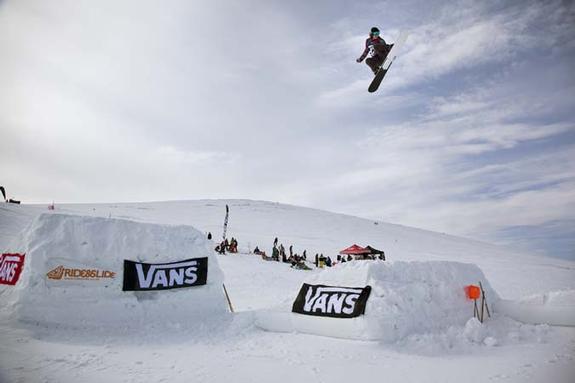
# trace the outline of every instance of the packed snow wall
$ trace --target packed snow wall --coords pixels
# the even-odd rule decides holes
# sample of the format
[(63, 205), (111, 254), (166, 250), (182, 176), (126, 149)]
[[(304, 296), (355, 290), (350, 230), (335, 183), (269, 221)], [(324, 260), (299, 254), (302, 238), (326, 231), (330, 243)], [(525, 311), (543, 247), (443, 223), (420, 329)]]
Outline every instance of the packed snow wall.
[(69, 327), (105, 326), (120, 329), (168, 326), (183, 327), (230, 316), (222, 288), (223, 276), (211, 244), (201, 232), (189, 226), (174, 226), (140, 223), (124, 220), (52, 214), (43, 214), (36, 218), (9, 248), (2, 249), (3, 253), (23, 254), (21, 273), (13, 285), (0, 284), (1, 313), (21, 322)]
[(563, 290), (561, 291), (552, 291), (547, 293), (528, 296), (518, 300), (500, 300), (496, 307), (497, 311), (514, 319), (525, 323), (536, 324), (546, 324), (562, 326), (575, 326), (575, 290)]
[[(453, 262), (404, 262), (358, 261), (340, 264), (324, 271), (307, 282), (312, 285), (321, 285), (358, 288), (371, 286), (371, 291), (367, 300), (364, 314), (353, 318), (339, 318), (305, 315), (291, 312), (293, 300), (284, 302), (276, 308), (257, 313), (256, 322), (259, 327), (271, 331), (308, 333), (333, 337), (364, 340), (380, 340), (392, 342), (410, 335), (442, 331), (454, 326), (464, 326), (474, 313), (473, 302), (468, 299), (464, 290), (465, 286), (482, 282), (489, 305), (493, 304), (499, 299), (482, 272), (476, 265)], [(298, 292), (294, 290), (293, 295), (295, 299)], [(310, 293), (308, 298), (313, 299)]]

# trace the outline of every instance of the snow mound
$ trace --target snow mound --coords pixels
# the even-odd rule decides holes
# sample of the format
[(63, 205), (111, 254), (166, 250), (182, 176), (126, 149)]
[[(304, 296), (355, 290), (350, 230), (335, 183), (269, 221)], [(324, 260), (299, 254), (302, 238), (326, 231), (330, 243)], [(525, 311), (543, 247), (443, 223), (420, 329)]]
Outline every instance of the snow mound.
[[(403, 262), (357, 261), (338, 265), (319, 274), (306, 283), (346, 287), (362, 287), (370, 285), (372, 290), (366, 306), (365, 314), (356, 318), (332, 318), (311, 316), (291, 313), (291, 302), (285, 302), (273, 310), (263, 311), (256, 314), (256, 324), (261, 328), (272, 331), (300, 332), (340, 338), (394, 342), (411, 335), (443, 331), (455, 326), (464, 327), (473, 314), (473, 302), (467, 299), (464, 289), (465, 285), (482, 283), (489, 303), (493, 303), (499, 299), (482, 272), (476, 265), (453, 262)], [(297, 291), (292, 293), (295, 300)]]
[(525, 323), (536, 324), (544, 324), (564, 326), (575, 326), (575, 290), (563, 290), (559, 291), (554, 291), (542, 294), (531, 295), (515, 301), (511, 300), (501, 300), (496, 307), (497, 311), (517, 320)]
[[(125, 220), (51, 214), (42, 214), (36, 218), (7, 251), (25, 253), (25, 263), (19, 282), (14, 286), (0, 286), (0, 297), (3, 301), (1, 313), (21, 323), (68, 328), (114, 328), (120, 332), (151, 329), (155, 327), (179, 328), (205, 322), (213, 323), (219, 318), (226, 318), (230, 316), (222, 289), (223, 275), (211, 245), (199, 231), (189, 226), (174, 226), (139, 223)], [(123, 278), (124, 260), (151, 263), (166, 263), (204, 257), (208, 259), (208, 276), (206, 285), (158, 291), (123, 291)]]

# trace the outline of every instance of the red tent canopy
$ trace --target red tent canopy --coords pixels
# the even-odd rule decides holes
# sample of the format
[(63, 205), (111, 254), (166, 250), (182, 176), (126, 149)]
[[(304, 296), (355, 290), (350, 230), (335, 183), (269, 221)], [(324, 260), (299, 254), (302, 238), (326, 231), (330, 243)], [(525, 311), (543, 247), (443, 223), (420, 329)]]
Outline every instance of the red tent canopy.
[(341, 253), (339, 254), (354, 255), (370, 254), (370, 250), (359, 246), (356, 244), (353, 245), (339, 252)]

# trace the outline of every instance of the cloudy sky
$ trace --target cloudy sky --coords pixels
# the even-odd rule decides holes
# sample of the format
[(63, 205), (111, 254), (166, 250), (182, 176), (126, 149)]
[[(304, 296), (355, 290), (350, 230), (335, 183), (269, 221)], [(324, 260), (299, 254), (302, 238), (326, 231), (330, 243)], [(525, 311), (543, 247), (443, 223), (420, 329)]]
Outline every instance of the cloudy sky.
[[(459, 235), (575, 260), (575, 10), (571, 1), (440, 1), (418, 0), (397, 1), (147, 0), (0, 0), (0, 181), (12, 197), (28, 202), (112, 202), (212, 198), (243, 198), (269, 200), (324, 209)], [(411, 34), (377, 94), (366, 92), (372, 74), (366, 65), (356, 63), (370, 28), (378, 25), (389, 43), (403, 30)]]

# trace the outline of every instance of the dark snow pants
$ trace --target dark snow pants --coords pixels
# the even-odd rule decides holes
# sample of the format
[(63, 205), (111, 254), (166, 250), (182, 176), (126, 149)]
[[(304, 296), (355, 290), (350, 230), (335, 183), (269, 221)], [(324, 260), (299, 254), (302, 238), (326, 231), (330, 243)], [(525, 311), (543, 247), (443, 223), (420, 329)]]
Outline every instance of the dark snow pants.
[(378, 45), (374, 45), (374, 53), (372, 57), (366, 59), (366, 63), (372, 70), (375, 73), (384, 62), (390, 50), (392, 45), (387, 45), (382, 44)]

